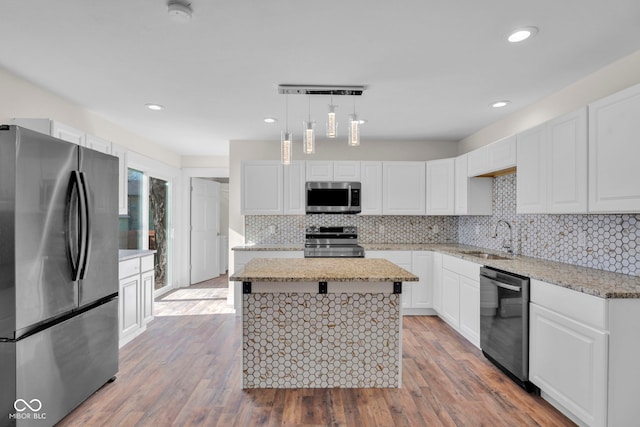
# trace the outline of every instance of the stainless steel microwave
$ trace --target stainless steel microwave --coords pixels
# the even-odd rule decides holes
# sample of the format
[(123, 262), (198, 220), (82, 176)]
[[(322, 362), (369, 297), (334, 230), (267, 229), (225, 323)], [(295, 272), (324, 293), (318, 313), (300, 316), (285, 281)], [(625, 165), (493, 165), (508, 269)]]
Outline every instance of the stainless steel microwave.
[(361, 182), (307, 182), (305, 187), (306, 191), (306, 213), (356, 214), (361, 212), (360, 194), (361, 186)]

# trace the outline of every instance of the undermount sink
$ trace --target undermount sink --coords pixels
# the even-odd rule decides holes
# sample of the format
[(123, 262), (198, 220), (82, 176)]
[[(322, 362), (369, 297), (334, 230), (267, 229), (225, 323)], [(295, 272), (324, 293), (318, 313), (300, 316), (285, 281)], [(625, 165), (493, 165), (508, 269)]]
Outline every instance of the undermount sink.
[(492, 254), (480, 251), (461, 251), (462, 254), (490, 260), (509, 260), (513, 259), (512, 257), (499, 255), (495, 254)]

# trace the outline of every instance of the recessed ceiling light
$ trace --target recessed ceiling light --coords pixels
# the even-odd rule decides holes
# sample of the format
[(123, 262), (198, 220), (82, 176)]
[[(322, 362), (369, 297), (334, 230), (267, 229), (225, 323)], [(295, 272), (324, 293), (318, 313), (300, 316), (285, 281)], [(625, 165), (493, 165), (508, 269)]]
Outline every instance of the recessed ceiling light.
[(535, 27), (522, 27), (524, 28), (519, 28), (512, 32), (508, 37), (508, 41), (512, 43), (522, 42), (527, 39), (536, 35), (539, 30)]
[(501, 100), (503, 101), (498, 101), (491, 104), (492, 107), (497, 108), (501, 108), (506, 106), (511, 102), (507, 100)]
[(271, 117), (265, 117), (263, 120), (265, 123), (272, 124), (277, 122), (277, 118)]
[(164, 106), (157, 104), (148, 103), (147, 105), (146, 103), (146, 107), (151, 110), (157, 111), (165, 109), (164, 108)]

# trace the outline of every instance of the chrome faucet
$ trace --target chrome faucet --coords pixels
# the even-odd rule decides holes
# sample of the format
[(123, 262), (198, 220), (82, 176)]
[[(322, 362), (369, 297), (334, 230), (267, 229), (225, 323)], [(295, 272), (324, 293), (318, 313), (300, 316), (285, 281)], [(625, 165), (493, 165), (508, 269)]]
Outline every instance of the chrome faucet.
[(506, 224), (509, 230), (509, 241), (507, 244), (506, 239), (503, 240), (502, 247), (505, 249), (507, 249), (507, 253), (513, 255), (514, 252), (513, 247), (513, 242), (512, 227), (510, 223), (502, 219), (501, 219), (497, 221), (492, 238), (497, 238), (498, 232), (498, 226), (502, 223)]

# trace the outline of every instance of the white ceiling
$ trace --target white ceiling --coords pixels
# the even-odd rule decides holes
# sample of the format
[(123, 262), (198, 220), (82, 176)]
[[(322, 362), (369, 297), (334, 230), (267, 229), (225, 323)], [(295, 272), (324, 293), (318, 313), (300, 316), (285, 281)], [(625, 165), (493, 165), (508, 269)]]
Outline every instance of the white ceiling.
[[(640, 0), (405, 0), (401, 1), (359, 0), (192, 0), (193, 19), (184, 25), (169, 18), (165, 0), (1, 0), (0, 7), (1, 66), (78, 104), (125, 128), (184, 155), (228, 155), (228, 140), (278, 140), (285, 123), (285, 96), (277, 94), (277, 84), (367, 85), (368, 89), (356, 101), (356, 110), (368, 123), (362, 128), (362, 139), (409, 140), (459, 140), (502, 117), (536, 101), (640, 48)], [(297, 138), (308, 107), (307, 96), (289, 96), (289, 127)], [(504, 41), (510, 30), (522, 26), (540, 27), (537, 37), (516, 46)], [(312, 116), (323, 130), (328, 97), (316, 96), (311, 99)], [(344, 122), (354, 105), (351, 97), (334, 98), (344, 140)], [(500, 110), (488, 107), (492, 101), (509, 98), (513, 104)], [(167, 109), (156, 113), (143, 107), (147, 103), (161, 103)], [(262, 121), (265, 116), (279, 117), (279, 123), (270, 126)]]

